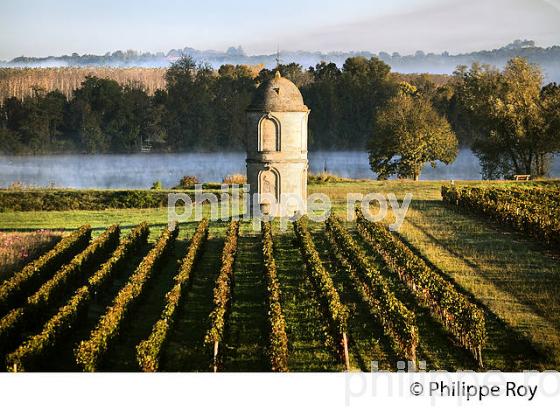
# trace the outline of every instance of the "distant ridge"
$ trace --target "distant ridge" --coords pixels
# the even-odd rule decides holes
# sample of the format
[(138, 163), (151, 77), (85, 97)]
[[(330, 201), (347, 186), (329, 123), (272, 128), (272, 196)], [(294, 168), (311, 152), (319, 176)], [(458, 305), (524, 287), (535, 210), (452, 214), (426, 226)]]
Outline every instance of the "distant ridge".
[[(534, 41), (526, 40), (516, 40), (501, 48), (452, 55), (446, 52), (439, 54), (419, 51), (411, 55), (390, 54), (386, 52), (375, 53), (368, 51), (330, 52), (329, 53), (302, 51), (281, 51), (284, 63), (294, 62), (300, 64), (305, 68), (313, 66), (321, 61), (333, 62), (341, 66), (348, 57), (361, 55), (368, 58), (374, 56), (378, 57), (390, 65), (394, 71), (405, 73), (427, 72), (441, 74), (451, 74), (458, 65), (469, 65), (475, 62), (493, 65), (501, 68), (510, 59), (516, 56), (521, 56), (542, 67), (548, 81), (560, 81), (560, 46), (555, 46), (543, 48), (535, 45)], [(131, 50), (108, 53), (103, 55), (77, 54), (43, 57), (18, 57), (8, 61), (0, 62), (0, 67), (166, 67), (182, 55), (189, 55), (201, 62), (205, 62), (216, 68), (224, 64), (244, 64), (253, 65), (262, 64), (269, 69), (276, 65), (277, 53), (263, 55), (248, 55), (240, 47), (230, 47), (227, 51), (199, 50), (188, 47), (181, 49), (173, 49), (167, 52), (145, 53)]]

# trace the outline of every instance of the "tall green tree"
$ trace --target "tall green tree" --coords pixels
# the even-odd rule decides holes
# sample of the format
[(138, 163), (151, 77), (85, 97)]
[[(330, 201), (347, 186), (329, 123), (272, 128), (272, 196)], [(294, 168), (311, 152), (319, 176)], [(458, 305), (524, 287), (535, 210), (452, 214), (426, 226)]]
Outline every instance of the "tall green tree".
[(312, 115), (309, 116), (308, 145), (313, 148), (331, 149), (340, 148), (339, 130), (342, 112), (341, 110), (339, 94), (341, 71), (334, 63), (321, 62), (314, 67), (310, 67), (309, 71), (313, 76), (313, 81), (301, 89), (306, 105), (312, 109)]
[(554, 123), (555, 92), (542, 92), (543, 75), (539, 67), (529, 64), (523, 57), (510, 60), (501, 72), (494, 68), (477, 65), (473, 65), (468, 71), (463, 67), (456, 72), (456, 94), (458, 102), (466, 114), (466, 120), (471, 121), (476, 133), (472, 147), (482, 163), (484, 177), (488, 178), (507, 177), (513, 174), (530, 174), (534, 176), (542, 176), (546, 174), (546, 165), (549, 157), (560, 149), (558, 140), (549, 124)]
[(195, 148), (204, 150), (208, 150), (217, 147), (217, 122), (214, 114), (213, 105), (215, 101), (215, 84), (217, 76), (210, 66), (203, 64), (198, 64), (189, 56), (183, 56), (171, 65), (166, 74), (167, 88), (166, 108), (167, 112), (165, 123), (167, 130), (168, 142), (172, 150), (179, 151), (184, 151)]
[(76, 90), (71, 104), (69, 117), (70, 127), (77, 136), (77, 141), (81, 150), (88, 153), (123, 152), (127, 151), (128, 142), (123, 138), (125, 129), (128, 125), (128, 119), (124, 116), (123, 105), (123, 89), (116, 81), (89, 76), (85, 79), (80, 88)]
[(300, 64), (294, 63), (290, 63), (288, 64), (279, 64), (275, 69), (269, 69), (265, 68), (260, 71), (256, 79), (256, 83), (261, 83), (274, 77), (275, 72), (278, 70), (282, 76), (290, 80), (297, 86), (301, 88), (311, 83), (313, 79), (313, 75), (308, 71), (304, 70)]
[(368, 137), (373, 133), (374, 119), (379, 109), (384, 106), (389, 98), (395, 94), (396, 86), (389, 77), (390, 67), (380, 59), (373, 57), (369, 59), (362, 57), (351, 57), (346, 60), (343, 66), (341, 78), (338, 89), (341, 114), (338, 130), (341, 139), (350, 143), (352, 147), (362, 149), (366, 148)]
[(543, 132), (546, 137), (540, 140), (547, 146), (540, 148), (540, 152), (546, 152), (547, 154), (541, 154), (541, 158), (537, 163), (537, 167), (542, 166), (542, 174), (546, 173), (546, 169), (551, 158), (550, 153), (558, 154), (560, 151), (560, 85), (555, 83), (551, 83), (542, 88), (541, 93), (541, 106), (543, 111), (544, 125)]
[(252, 72), (247, 66), (237, 65), (222, 65), (218, 71), (218, 77), (215, 87), (215, 103), (213, 107), (217, 124), (217, 145), (225, 149), (236, 150), (234, 149), (246, 148), (245, 111), (251, 100), (256, 87)]
[(457, 139), (447, 120), (434, 109), (428, 97), (416, 91), (415, 87), (403, 82), (398, 93), (388, 101), (387, 106), (378, 111), (375, 121), (375, 129), (368, 145), (370, 166), (373, 171), (377, 173), (379, 179), (385, 179), (392, 175), (405, 178), (419, 179), (423, 166), (428, 163), (435, 168), (437, 160), (449, 165), (456, 157), (458, 148)]
[(41, 89), (35, 88), (32, 96), (25, 98), (22, 102), (14, 98), (5, 99), (2, 109), (2, 115), (4, 119), (2, 127), (6, 129), (5, 133), (10, 141), (9, 146), (23, 153), (41, 153), (57, 147), (59, 143), (58, 139), (62, 134), (62, 129), (67, 101), (64, 95), (57, 91), (45, 92)]

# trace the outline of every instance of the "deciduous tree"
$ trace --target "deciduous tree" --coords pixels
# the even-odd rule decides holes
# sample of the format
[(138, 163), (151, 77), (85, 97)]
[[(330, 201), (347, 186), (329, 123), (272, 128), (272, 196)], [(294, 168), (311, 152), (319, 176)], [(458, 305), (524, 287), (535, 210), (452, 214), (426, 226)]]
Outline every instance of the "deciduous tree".
[(437, 113), (427, 97), (416, 91), (414, 87), (407, 83), (403, 83), (397, 95), (389, 100), (386, 106), (379, 111), (376, 117), (374, 132), (368, 144), (370, 165), (372, 170), (377, 173), (379, 179), (385, 179), (392, 175), (407, 178), (419, 179), (423, 166), (428, 163), (435, 167), (438, 161), (448, 164), (454, 160), (457, 154), (458, 144), (457, 139), (446, 119)]

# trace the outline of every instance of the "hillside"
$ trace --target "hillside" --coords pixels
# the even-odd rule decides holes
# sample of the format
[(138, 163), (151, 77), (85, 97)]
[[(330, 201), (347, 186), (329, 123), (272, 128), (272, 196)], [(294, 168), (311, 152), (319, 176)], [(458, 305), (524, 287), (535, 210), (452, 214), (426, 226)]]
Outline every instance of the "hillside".
[[(392, 67), (393, 71), (405, 73), (415, 73), (452, 74), (458, 65), (470, 65), (474, 62), (492, 65), (502, 69), (508, 60), (517, 56), (527, 58), (531, 63), (540, 65), (544, 71), (547, 82), (560, 81), (560, 46), (540, 47), (530, 40), (516, 40), (511, 43), (496, 49), (453, 54), (446, 52), (440, 54), (419, 50), (415, 54), (404, 55), (394, 52), (381, 51), (377, 53), (365, 50), (330, 52), (293, 51), (282, 50), (280, 54), (282, 64), (293, 62), (305, 67), (314, 66), (322, 61), (333, 62), (341, 67), (347, 58), (357, 56), (371, 57), (376, 56)], [(240, 46), (230, 47), (227, 51), (207, 50), (199, 50), (189, 47), (154, 53), (141, 53), (133, 50), (117, 51), (103, 55), (78, 54), (42, 57), (18, 57), (8, 61), (0, 62), (0, 67), (148, 67), (167, 67), (183, 55), (188, 55), (199, 61), (203, 61), (216, 68), (224, 64), (263, 65), (267, 68), (273, 68), (277, 63), (277, 54), (247, 55)]]

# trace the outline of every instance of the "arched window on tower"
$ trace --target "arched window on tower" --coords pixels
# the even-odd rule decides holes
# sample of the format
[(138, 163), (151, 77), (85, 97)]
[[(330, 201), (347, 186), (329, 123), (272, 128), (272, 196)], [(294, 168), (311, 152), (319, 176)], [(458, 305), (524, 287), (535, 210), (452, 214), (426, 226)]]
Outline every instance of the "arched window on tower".
[(277, 170), (272, 168), (263, 170), (259, 172), (259, 187), (258, 191), (261, 196), (261, 203), (265, 203), (278, 202), (280, 197), (280, 176)]
[(265, 116), (267, 117), (263, 117), (260, 123), (260, 132), (259, 151), (267, 152), (274, 151), (279, 151), (280, 145), (280, 141), (279, 134), (280, 130), (278, 121), (274, 118), (270, 116)]

